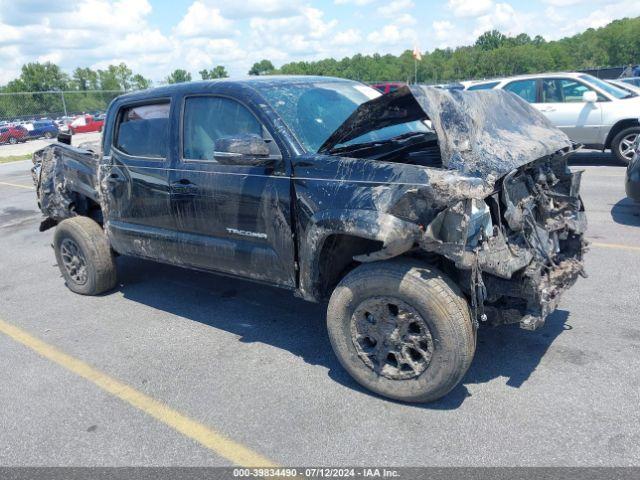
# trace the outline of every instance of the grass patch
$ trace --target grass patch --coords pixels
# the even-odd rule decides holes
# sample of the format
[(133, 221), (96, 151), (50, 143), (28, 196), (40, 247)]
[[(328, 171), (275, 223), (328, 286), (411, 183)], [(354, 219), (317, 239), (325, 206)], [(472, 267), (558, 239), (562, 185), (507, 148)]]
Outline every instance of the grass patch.
[(26, 154), (22, 155), (0, 156), (0, 164), (5, 163), (24, 160), (28, 160), (32, 158), (32, 154)]

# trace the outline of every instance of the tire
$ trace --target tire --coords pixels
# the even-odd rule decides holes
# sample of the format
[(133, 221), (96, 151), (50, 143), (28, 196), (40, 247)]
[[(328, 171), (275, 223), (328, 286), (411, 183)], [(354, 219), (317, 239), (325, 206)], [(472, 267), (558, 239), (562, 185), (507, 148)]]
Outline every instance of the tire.
[(48, 131), (44, 133), (44, 137), (47, 139), (52, 139), (53, 137), (53, 133)]
[(98, 223), (88, 217), (76, 216), (63, 221), (57, 226), (54, 236), (54, 249), (58, 265), (69, 289), (76, 293), (84, 295), (98, 295), (115, 287), (117, 279), (114, 258), (107, 238), (103, 230)]
[[(380, 395), (405, 402), (430, 402), (443, 397), (459, 383), (470, 366), (475, 352), (476, 334), (467, 301), (458, 288), (449, 278), (435, 268), (410, 260), (393, 260), (361, 265), (349, 273), (334, 290), (328, 305), (327, 324), (332, 346), (341, 364), (359, 384)], [(398, 352), (390, 358), (384, 353), (389, 343)], [(403, 362), (409, 352), (414, 365), (408, 368)], [(375, 341), (376, 336), (385, 342)], [(380, 330), (388, 333), (380, 336)]]
[(612, 152), (617, 159), (617, 160), (626, 165), (629, 164), (633, 156), (633, 150), (631, 147), (635, 139), (640, 133), (640, 126), (636, 126), (623, 129), (614, 137), (611, 143), (611, 148)]
[(18, 139), (14, 137), (10, 137), (9, 139), (9, 143), (13, 145), (16, 145), (18, 143)]

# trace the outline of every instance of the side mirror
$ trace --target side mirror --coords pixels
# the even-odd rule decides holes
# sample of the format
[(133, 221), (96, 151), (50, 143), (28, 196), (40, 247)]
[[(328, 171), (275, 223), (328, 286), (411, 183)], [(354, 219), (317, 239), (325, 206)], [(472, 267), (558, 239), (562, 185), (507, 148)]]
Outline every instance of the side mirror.
[(593, 103), (597, 102), (598, 98), (596, 92), (589, 90), (591, 91), (588, 91), (584, 92), (582, 97), (583, 101), (589, 103)]
[(243, 134), (243, 135), (224, 137), (216, 140), (214, 146), (214, 156), (217, 161), (224, 164), (249, 165), (262, 165), (269, 160), (270, 150), (265, 140), (258, 135), (252, 134)]

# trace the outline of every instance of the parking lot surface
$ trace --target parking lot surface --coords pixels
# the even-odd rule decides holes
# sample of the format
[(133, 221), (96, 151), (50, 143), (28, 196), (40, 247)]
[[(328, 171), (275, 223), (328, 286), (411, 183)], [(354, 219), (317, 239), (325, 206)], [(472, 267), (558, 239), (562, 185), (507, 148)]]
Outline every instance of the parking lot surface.
[(588, 237), (592, 245), (586, 261), (589, 278), (580, 279), (542, 329), (531, 333), (514, 326), (480, 329), (475, 360), (461, 384), (443, 400), (427, 405), (406, 405), (382, 399), (363, 390), (345, 373), (332, 353), (326, 332), (324, 307), (297, 300), (289, 292), (236, 280), (123, 257), (118, 258), (119, 288), (99, 297), (83, 297), (66, 290), (56, 265), (51, 245), (53, 231), (38, 233), (40, 219), (26, 161), (0, 166), (0, 322), (0, 410), (0, 465), (97, 466), (232, 465), (244, 451), (280, 465), (307, 466), (385, 465), (390, 466), (603, 466), (640, 464), (640, 210), (624, 196), (624, 169), (611, 161), (609, 154), (583, 153), (576, 155), (573, 168), (586, 169), (582, 189), (590, 223)]

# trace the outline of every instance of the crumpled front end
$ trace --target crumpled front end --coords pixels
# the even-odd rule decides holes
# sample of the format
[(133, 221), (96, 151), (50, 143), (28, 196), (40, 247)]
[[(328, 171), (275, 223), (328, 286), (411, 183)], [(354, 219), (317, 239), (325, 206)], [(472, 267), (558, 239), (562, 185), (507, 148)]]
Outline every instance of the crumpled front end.
[(464, 200), (442, 211), (426, 228), (420, 244), (422, 249), (442, 255), (454, 264), (458, 272), (460, 283), (470, 296), (473, 309), (479, 319), (489, 321), (494, 324), (519, 323), (522, 328), (534, 329), (544, 324), (545, 317), (556, 308), (563, 292), (574, 284), (579, 275), (583, 274), (583, 255), (587, 245), (584, 238), (587, 222), (579, 191), (582, 172), (571, 172), (567, 165), (567, 156), (571, 148), (514, 170), (497, 182), (493, 193), (484, 200)]

